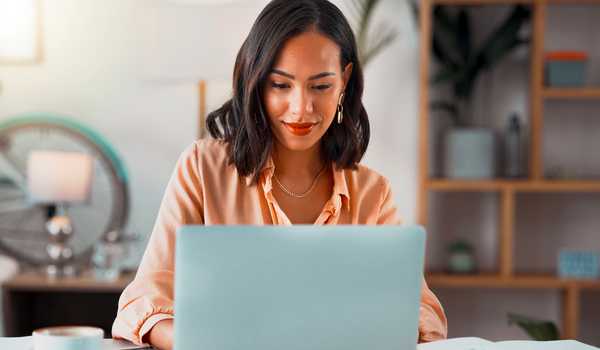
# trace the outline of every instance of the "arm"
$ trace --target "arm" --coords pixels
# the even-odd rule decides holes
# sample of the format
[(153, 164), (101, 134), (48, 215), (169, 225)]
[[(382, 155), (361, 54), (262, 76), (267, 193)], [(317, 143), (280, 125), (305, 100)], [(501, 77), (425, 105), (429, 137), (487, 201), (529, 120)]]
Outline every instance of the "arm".
[[(447, 320), (442, 306), (438, 299), (428, 287), (424, 278), (422, 284), (420, 307), (419, 330), (419, 342), (428, 342), (447, 338)], [(390, 224), (395, 225), (402, 223), (397, 217), (396, 208), (393, 201), (391, 189), (388, 181), (386, 179), (383, 184), (381, 204), (377, 224), (380, 225)]]
[[(171, 324), (174, 316), (173, 303), (173, 287), (175, 236), (177, 228), (184, 224), (203, 224), (202, 210), (203, 206), (203, 199), (197, 155), (197, 144), (192, 144), (181, 156), (178, 161), (174, 172), (167, 186), (153, 231), (134, 280), (129, 284), (120, 297), (117, 315), (112, 328), (113, 337), (127, 339), (139, 345), (144, 341), (160, 341), (156, 345), (160, 347), (171, 341), (172, 334), (165, 325)], [(155, 334), (154, 328), (159, 325)]]
[(159, 350), (171, 350), (173, 347), (173, 319), (166, 319), (159, 322), (155, 324), (147, 335), (143, 337), (144, 343), (152, 344), (153, 347)]
[(447, 320), (441, 304), (438, 299), (428, 287), (424, 278), (422, 284), (419, 325), (419, 342), (428, 342), (445, 339), (447, 338)]

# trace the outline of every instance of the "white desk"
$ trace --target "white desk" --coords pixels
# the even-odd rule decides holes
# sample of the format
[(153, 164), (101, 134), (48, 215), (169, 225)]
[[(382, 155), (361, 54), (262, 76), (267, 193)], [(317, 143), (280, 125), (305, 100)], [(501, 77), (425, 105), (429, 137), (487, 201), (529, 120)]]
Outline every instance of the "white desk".
[(493, 342), (480, 338), (471, 337), (467, 338), (455, 338), (436, 342), (421, 344), (417, 345), (417, 350), (598, 350), (598, 348), (594, 347), (572, 340), (550, 341), (546, 342), (526, 341), (509, 341)]
[[(25, 337), (0, 337), (0, 349), (5, 350), (33, 350), (33, 340), (31, 336), (27, 336)], [(104, 339), (102, 350), (122, 350), (145, 349), (153, 349), (150, 347), (141, 347), (131, 343), (124, 341), (109, 339)]]
[[(548, 342), (516, 341), (492, 342), (479, 338), (455, 338), (450, 340), (421, 344), (417, 345), (417, 350), (597, 350), (600, 349), (571, 340)], [(32, 336), (27, 337), (5, 338), (0, 338), (0, 349), (5, 350), (32, 350)], [(122, 350), (145, 349), (153, 349), (150, 347), (140, 347), (125, 341), (119, 341), (111, 339), (104, 339), (103, 350)]]

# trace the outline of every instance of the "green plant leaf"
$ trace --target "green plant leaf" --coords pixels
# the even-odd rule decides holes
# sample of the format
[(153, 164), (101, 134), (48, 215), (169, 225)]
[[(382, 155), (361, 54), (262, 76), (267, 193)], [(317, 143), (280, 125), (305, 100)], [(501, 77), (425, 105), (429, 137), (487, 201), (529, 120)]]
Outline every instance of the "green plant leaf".
[(378, 30), (371, 40), (373, 43), (367, 47), (363, 55), (364, 59), (363, 63), (366, 65), (369, 61), (386, 47), (394, 41), (398, 35), (398, 33), (392, 29), (383, 24), (381, 24), (378, 29)]
[(368, 38), (368, 30), (375, 7), (379, 4), (380, 0), (353, 0), (351, 4), (356, 17), (355, 24), (356, 22), (355, 29), (359, 54), (359, 59), (365, 67), (371, 59), (396, 39), (398, 33), (382, 25), (373, 37)]
[(350, 3), (351, 7), (350, 5), (351, 14), (353, 18), (353, 23), (355, 26), (357, 34), (363, 18), (363, 14), (365, 13), (365, 0), (351, 0)]
[(3, 184), (7, 184), (11, 185), (15, 182), (10, 178), (5, 176), (0, 175), (0, 184), (5, 185)]
[(459, 115), (458, 106), (454, 103), (446, 101), (434, 101), (430, 103), (430, 107), (432, 111), (442, 111), (448, 113), (448, 114), (452, 119), (454, 124), (457, 125), (459, 124)]
[(430, 83), (435, 85), (445, 83), (449, 81), (451, 82), (456, 80), (456, 79), (462, 72), (455, 67), (446, 65), (441, 67), (430, 80)]
[(358, 28), (358, 32), (359, 34), (357, 39), (359, 47), (363, 47), (366, 43), (367, 32), (370, 21), (375, 7), (380, 0), (359, 0), (360, 18)]
[(353, 0), (349, 2), (348, 13), (349, 21), (355, 30), (358, 26), (360, 19), (360, 10), (358, 0)]
[[(432, 15), (433, 22), (432, 43), (432, 48), (433, 56), (439, 64), (453, 67), (453, 69), (457, 69), (456, 67), (463, 64), (459, 47), (457, 43), (457, 39), (460, 35), (458, 33), (457, 22), (448, 12), (443, 6), (438, 5), (433, 8)], [(418, 23), (420, 10), (416, 1), (409, 1), (416, 23)]]
[(530, 10), (523, 6), (515, 6), (511, 13), (493, 33), (488, 36), (481, 48), (475, 55), (470, 55), (465, 67), (462, 71), (463, 75), (458, 77), (454, 83), (453, 90), (456, 96), (461, 99), (470, 99), (476, 82), (482, 70), (490, 68), (503, 58), (516, 47), (529, 41), (518, 37), (521, 26), (530, 18)]
[(508, 324), (510, 325), (515, 324), (525, 331), (533, 340), (541, 341), (558, 340), (559, 338), (559, 333), (557, 328), (555, 324), (551, 321), (539, 320), (518, 314), (508, 313)]
[(471, 244), (467, 241), (463, 240), (458, 240), (453, 242), (449, 245), (448, 250), (451, 252), (460, 252), (473, 253), (473, 248)]
[(444, 53), (438, 57), (443, 59), (439, 61), (442, 64), (448, 64), (448, 63), (456, 65), (463, 63), (461, 59), (460, 48), (457, 39), (458, 35), (457, 21), (453, 19), (451, 15), (446, 10), (444, 6), (439, 5), (434, 7), (433, 12), (433, 34), (434, 42), (436, 42), (436, 49)]
[(501, 47), (496, 53), (492, 53), (489, 57), (485, 57), (484, 61), (485, 63), (485, 67), (491, 67), (495, 65), (506, 56), (516, 48), (528, 42), (519, 38), (514, 38), (503, 44), (506, 46)]
[(448, 12), (445, 6), (440, 5), (436, 5), (433, 9), (433, 13), (434, 25), (441, 30), (446, 32), (450, 32), (454, 33), (456, 30), (456, 22)]
[(408, 1), (408, 3), (410, 7), (416, 27), (419, 28), (420, 26), (420, 11), (418, 3), (415, 1)]
[(472, 57), (463, 68), (461, 71), (462, 75), (457, 78), (454, 84), (454, 93), (458, 98), (467, 100), (471, 98), (472, 92), (474, 88), (475, 83), (479, 75), (483, 68), (484, 64), (483, 60), (479, 57)]
[(438, 34), (434, 32), (432, 40), (432, 51), (434, 56), (438, 63), (442, 65), (457, 67), (460, 63), (453, 59), (450, 54), (447, 53), (446, 49), (442, 43), (442, 40), (440, 39)]
[(488, 68), (497, 62), (516, 47), (516, 44), (522, 42), (519, 36), (519, 32), (522, 26), (531, 16), (531, 12), (527, 7), (519, 5), (520, 6), (515, 6), (511, 13), (497, 29), (488, 36), (479, 52), (478, 57), (482, 60), (483, 66), (482, 68)]
[(466, 8), (462, 7), (459, 11), (457, 19), (457, 36), (456, 40), (458, 44), (462, 58), (462, 62), (468, 62), (471, 54), (471, 30), (470, 19)]
[[(531, 8), (519, 5), (514, 6), (508, 16), (501, 23), (484, 41), (478, 51), (473, 46), (469, 7), (459, 7), (454, 11), (449, 11), (450, 6), (435, 5), (432, 10), (432, 53), (440, 68), (430, 80), (431, 84), (450, 83), (455, 99), (453, 111), (448, 113), (455, 114), (456, 125), (468, 125), (467, 116), (469, 103), (477, 80), (481, 72), (492, 67), (518, 46), (529, 43), (530, 38), (520, 38), (520, 31), (523, 25), (531, 19)], [(411, 1), (412, 12), (417, 24), (419, 19), (419, 11), (418, 2)]]

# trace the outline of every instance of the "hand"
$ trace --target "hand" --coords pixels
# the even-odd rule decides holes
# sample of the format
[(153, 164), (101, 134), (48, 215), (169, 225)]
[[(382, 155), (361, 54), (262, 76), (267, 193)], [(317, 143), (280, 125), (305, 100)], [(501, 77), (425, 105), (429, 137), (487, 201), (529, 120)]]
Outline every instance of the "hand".
[(174, 334), (173, 319), (168, 319), (157, 322), (151, 329), (144, 337), (143, 341), (150, 344), (155, 348), (161, 350), (171, 350), (173, 347), (173, 336)]

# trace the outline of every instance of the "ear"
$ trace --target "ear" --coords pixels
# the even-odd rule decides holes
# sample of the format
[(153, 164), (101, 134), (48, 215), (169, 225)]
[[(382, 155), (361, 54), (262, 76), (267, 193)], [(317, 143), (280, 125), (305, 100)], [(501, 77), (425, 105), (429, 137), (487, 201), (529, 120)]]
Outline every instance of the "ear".
[(343, 81), (344, 91), (350, 79), (352, 74), (353, 64), (351, 61), (350, 63), (348, 63), (344, 69), (343, 74)]

